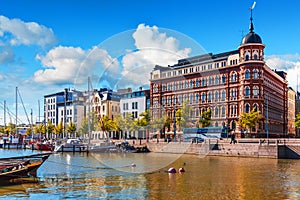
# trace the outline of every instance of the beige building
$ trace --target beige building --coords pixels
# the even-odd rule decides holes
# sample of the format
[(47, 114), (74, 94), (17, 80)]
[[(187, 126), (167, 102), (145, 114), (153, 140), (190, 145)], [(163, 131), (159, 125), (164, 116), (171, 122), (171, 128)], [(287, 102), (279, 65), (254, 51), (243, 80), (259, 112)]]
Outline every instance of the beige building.
[(296, 134), (295, 125), (296, 103), (296, 92), (290, 87), (289, 86), (288, 93), (288, 135), (291, 136), (295, 136)]

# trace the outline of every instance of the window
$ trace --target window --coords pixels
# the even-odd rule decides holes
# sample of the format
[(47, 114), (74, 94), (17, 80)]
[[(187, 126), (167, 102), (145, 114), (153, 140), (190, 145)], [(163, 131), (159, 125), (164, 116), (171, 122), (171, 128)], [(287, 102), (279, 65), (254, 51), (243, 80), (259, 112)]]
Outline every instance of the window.
[(189, 99), (190, 103), (193, 103), (193, 94), (190, 94), (190, 101)]
[(215, 93), (215, 101), (217, 102), (219, 99), (219, 92), (217, 90)]
[(197, 103), (199, 100), (199, 95), (198, 92), (195, 96), (195, 99)]
[(248, 97), (250, 96), (250, 88), (251, 87), (247, 86), (245, 88), (245, 96)]
[(249, 55), (246, 55), (245, 57), (245, 61), (248, 61), (249, 59)]
[(222, 101), (225, 101), (226, 97), (226, 91), (224, 89), (222, 92), (222, 97), (221, 95)]
[(199, 87), (200, 86), (200, 82), (197, 78), (196, 83), (196, 87)]
[(213, 79), (210, 75), (209, 78), (208, 85), (212, 85), (213, 81)]
[(224, 73), (222, 77), (222, 82), (223, 84), (226, 83), (226, 75)]
[(235, 71), (231, 73), (231, 82), (236, 82), (237, 80), (237, 76)]
[(219, 117), (219, 108), (217, 106), (215, 109), (215, 117)]
[(257, 69), (254, 69), (253, 72), (253, 78), (256, 79), (258, 78), (258, 73)]
[(188, 81), (185, 81), (185, 89), (189, 88), (188, 87)]
[(202, 102), (204, 102), (206, 101), (206, 93), (202, 93), (202, 98), (201, 96)]
[(258, 55), (256, 54), (254, 54), (254, 60), (258, 60)]
[(253, 89), (253, 95), (254, 97), (258, 97), (259, 95), (259, 87), (258, 86), (254, 86)]
[(218, 85), (220, 81), (220, 80), (219, 76), (216, 76), (215, 79), (215, 85)]
[(202, 78), (202, 86), (206, 86), (206, 78)]
[(194, 81), (190, 80), (190, 88), (193, 88), (193, 82)]
[(249, 79), (250, 77), (250, 70), (248, 68), (245, 72), (245, 79)]
[(247, 103), (245, 106), (245, 112), (248, 113), (250, 112), (250, 105)]
[(212, 92), (209, 92), (208, 95), (208, 100), (209, 102), (212, 101)]
[(222, 112), (221, 110), (222, 114), (222, 117), (225, 117), (226, 113), (226, 107), (224, 106), (222, 106)]

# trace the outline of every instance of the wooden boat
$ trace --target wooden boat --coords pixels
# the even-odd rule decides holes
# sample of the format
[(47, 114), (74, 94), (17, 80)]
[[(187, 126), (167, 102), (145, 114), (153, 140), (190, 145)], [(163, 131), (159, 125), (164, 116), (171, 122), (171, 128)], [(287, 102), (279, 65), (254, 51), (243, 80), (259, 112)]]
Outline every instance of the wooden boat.
[(7, 180), (19, 178), (32, 176), (36, 176), (37, 170), (48, 158), (51, 154), (52, 153), (44, 153), (42, 154), (36, 154), (28, 156), (23, 156), (4, 158), (0, 158), (0, 180)]

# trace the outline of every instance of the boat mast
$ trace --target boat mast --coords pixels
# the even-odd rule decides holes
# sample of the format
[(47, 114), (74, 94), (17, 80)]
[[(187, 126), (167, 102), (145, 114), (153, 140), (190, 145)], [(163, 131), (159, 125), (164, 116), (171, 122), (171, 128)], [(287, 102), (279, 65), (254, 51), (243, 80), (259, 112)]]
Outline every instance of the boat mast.
[(6, 102), (4, 99), (4, 130), (6, 130)]
[(17, 126), (18, 112), (18, 102), (17, 99), (18, 101), (17, 95), (18, 97), (18, 87), (16, 87), (16, 135), (18, 133)]
[(88, 77), (88, 146), (90, 146), (91, 131), (90, 128), (90, 77)]

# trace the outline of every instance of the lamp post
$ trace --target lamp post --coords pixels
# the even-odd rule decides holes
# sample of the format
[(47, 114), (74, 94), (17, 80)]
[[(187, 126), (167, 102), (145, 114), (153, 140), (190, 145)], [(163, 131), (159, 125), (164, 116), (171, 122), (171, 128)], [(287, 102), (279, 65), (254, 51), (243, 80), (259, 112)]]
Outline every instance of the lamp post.
[(268, 100), (268, 96), (267, 94), (266, 105), (266, 137), (269, 138), (269, 110), (268, 112), (269, 108), (268, 109), (269, 105), (267, 104), (269, 104)]
[(176, 141), (176, 104), (174, 104), (174, 141)]

